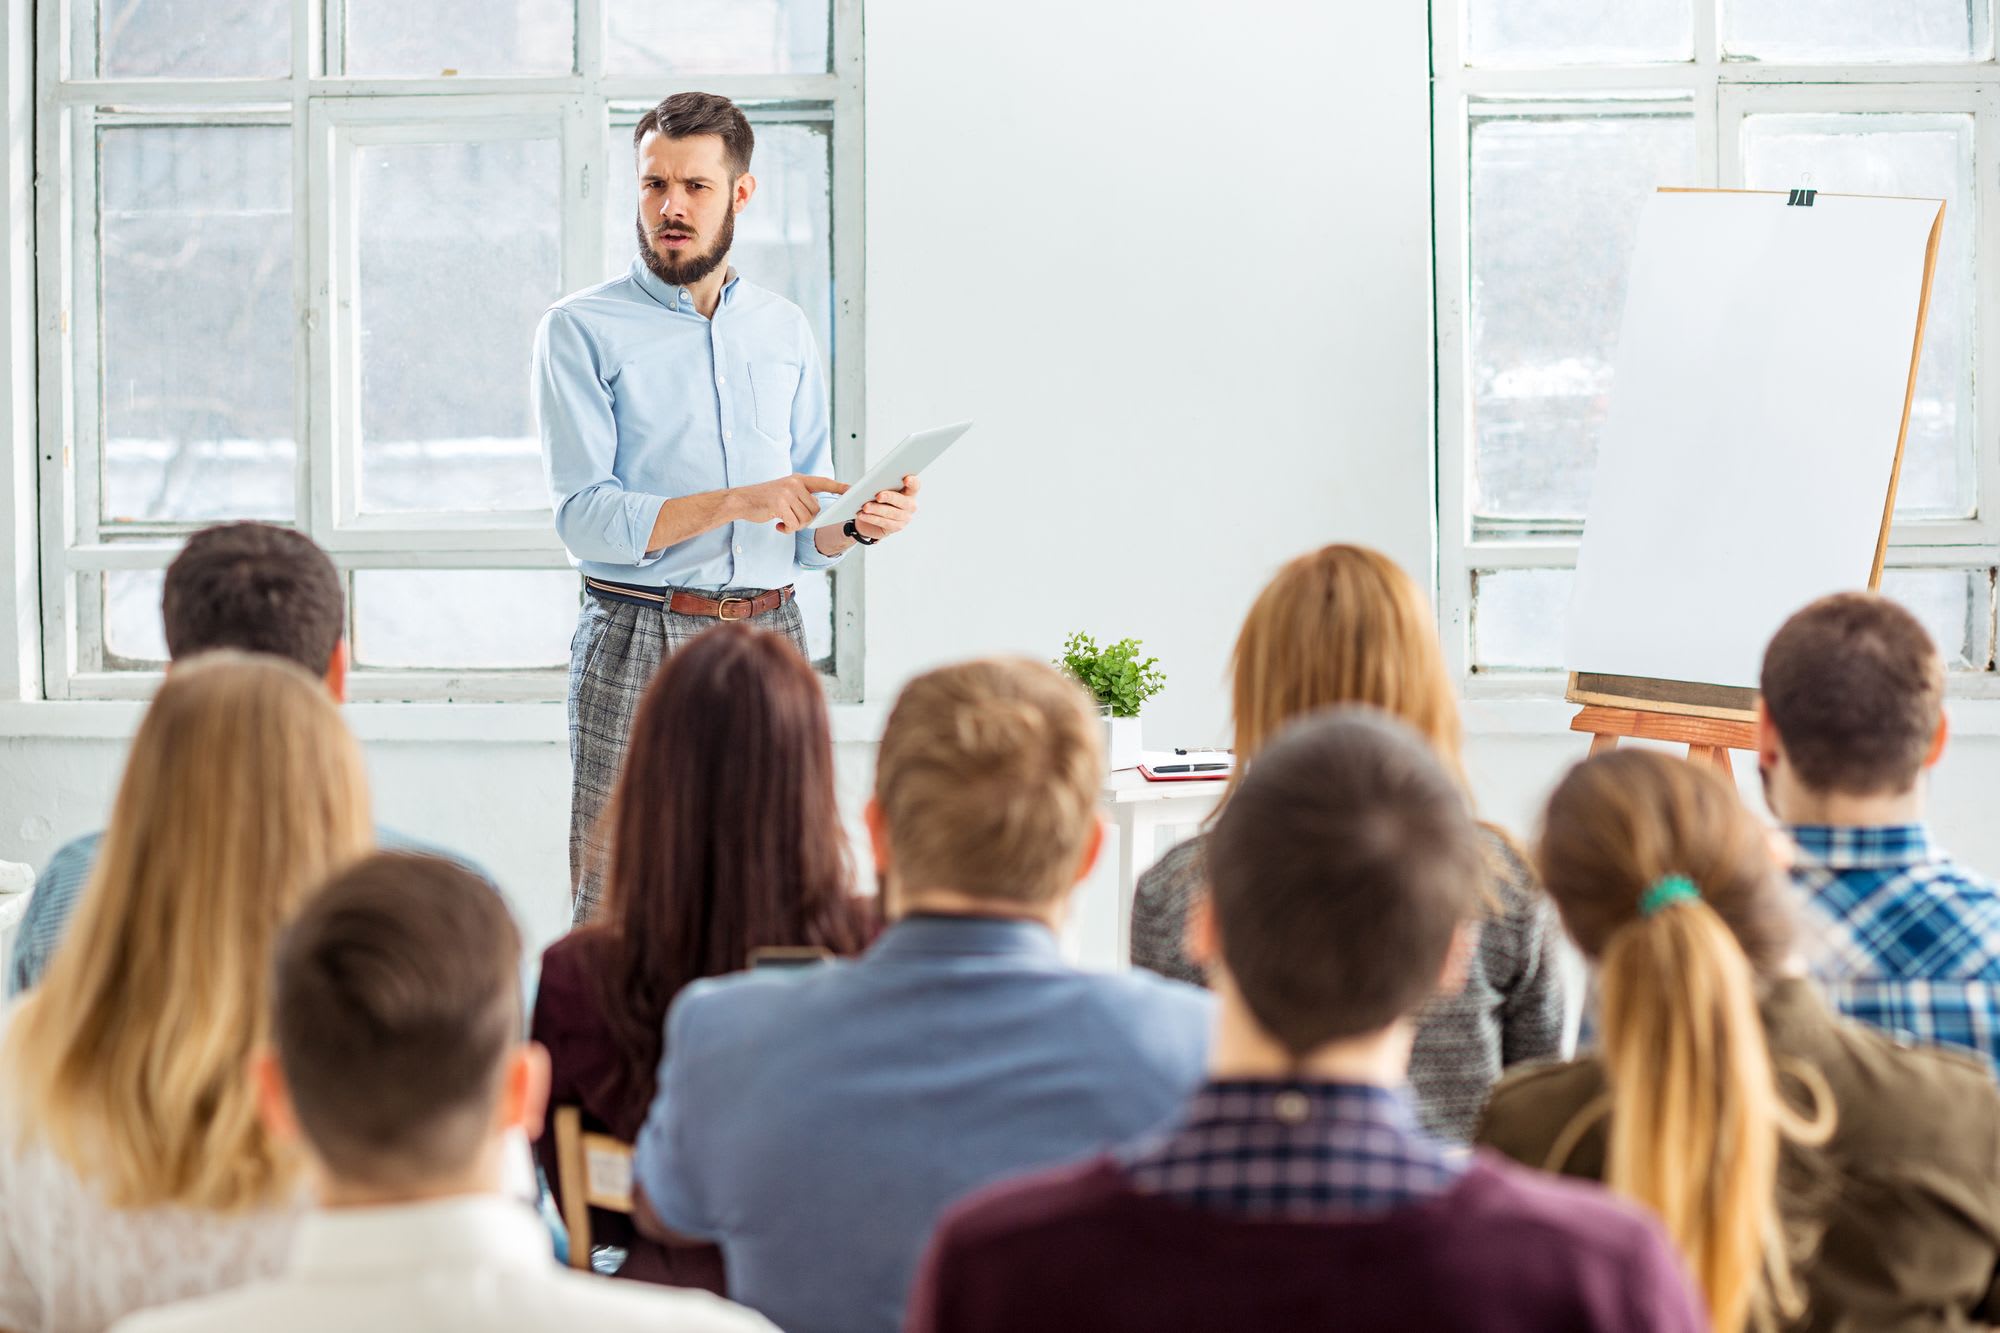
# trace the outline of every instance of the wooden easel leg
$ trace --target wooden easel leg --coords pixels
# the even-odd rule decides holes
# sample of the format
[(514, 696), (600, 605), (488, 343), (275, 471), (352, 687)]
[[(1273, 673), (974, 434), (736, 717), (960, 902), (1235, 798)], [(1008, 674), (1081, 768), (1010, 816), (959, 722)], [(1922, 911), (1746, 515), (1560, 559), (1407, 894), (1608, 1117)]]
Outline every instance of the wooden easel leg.
[(1589, 752), (1592, 757), (1608, 752), (1616, 748), (1619, 743), (1619, 736), (1605, 733), (1595, 733), (1591, 742)]

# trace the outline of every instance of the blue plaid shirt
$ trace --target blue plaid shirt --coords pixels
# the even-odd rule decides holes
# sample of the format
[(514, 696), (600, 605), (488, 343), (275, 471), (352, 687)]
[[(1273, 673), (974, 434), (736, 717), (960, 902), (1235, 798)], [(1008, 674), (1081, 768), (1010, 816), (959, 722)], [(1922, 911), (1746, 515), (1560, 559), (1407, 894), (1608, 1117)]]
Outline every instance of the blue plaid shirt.
[(1258, 1217), (1336, 1219), (1382, 1213), (1447, 1192), (1464, 1172), (1468, 1155), (1422, 1132), (1405, 1094), (1375, 1085), (1251, 1080), (1216, 1080), (1198, 1090), (1179, 1126), (1124, 1149), (1117, 1155), (1137, 1190), (1199, 1207)]
[(1789, 831), (1799, 853), (1791, 874), (1804, 896), (1805, 948), (1811, 971), (1839, 1012), (1880, 1029), (1919, 1041), (1963, 1047), (2000, 1066), (2000, 888), (1954, 863), (1933, 841), (1926, 825), (1871, 827), (1793, 826)]

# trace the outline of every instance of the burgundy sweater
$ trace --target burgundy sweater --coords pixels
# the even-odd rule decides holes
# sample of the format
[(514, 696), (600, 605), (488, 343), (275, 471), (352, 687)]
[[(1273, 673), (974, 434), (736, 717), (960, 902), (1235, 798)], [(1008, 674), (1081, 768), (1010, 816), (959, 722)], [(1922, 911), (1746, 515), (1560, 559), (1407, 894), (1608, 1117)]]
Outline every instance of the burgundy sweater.
[(1138, 1193), (1109, 1158), (1038, 1174), (977, 1193), (953, 1208), (939, 1225), (908, 1305), (907, 1333), (1019, 1333), (1023, 1330), (1143, 1330), (1147, 1333), (1225, 1329), (1286, 1330), (1478, 1330), (1483, 1333), (1697, 1333), (1707, 1326), (1676, 1257), (1655, 1223), (1601, 1191), (1541, 1175), (1480, 1155), (1453, 1189), (1431, 1201), (1369, 1218), (1328, 1221), (1250, 1220)]

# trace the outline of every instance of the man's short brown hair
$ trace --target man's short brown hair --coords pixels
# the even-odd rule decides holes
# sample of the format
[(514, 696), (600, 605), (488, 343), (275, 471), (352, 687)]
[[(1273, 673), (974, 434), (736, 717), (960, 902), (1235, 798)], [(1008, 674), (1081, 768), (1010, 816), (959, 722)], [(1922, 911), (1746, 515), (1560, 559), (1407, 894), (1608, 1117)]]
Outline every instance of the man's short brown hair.
[(518, 932), (497, 892), (470, 871), (440, 857), (381, 852), (358, 863), (320, 890), (282, 936), (275, 961), (273, 1032), (279, 1062), (301, 1128), (321, 1161), (342, 1182), (394, 1190), (452, 1175), (470, 1165), (487, 1139), (506, 1055), (522, 1039)]
[(1803, 785), (1812, 791), (1864, 795), (1909, 791), (1927, 759), (1942, 716), (1946, 669), (1929, 635), (1911, 612), (1877, 593), (1853, 592), (1824, 597), (1796, 613), (1778, 630), (1764, 654), (1760, 683), (1764, 705), (1789, 761)]
[(728, 98), (704, 92), (682, 92), (671, 95), (641, 116), (634, 130), (633, 141), (635, 149), (648, 133), (656, 132), (675, 140), (705, 135), (717, 135), (722, 140), (731, 176), (740, 176), (748, 171), (754, 147), (754, 132), (745, 114)]
[(162, 603), (166, 647), (172, 659), (220, 648), (275, 655), (294, 661), (319, 677), (327, 672), (336, 646), (344, 636), (345, 602), (340, 575), (325, 552), (301, 532), (262, 523), (242, 522), (211, 526), (192, 534), (166, 571)]
[(1046, 665), (1023, 659), (973, 661), (936, 670), (910, 681), (896, 702), (881, 737), (874, 788), (900, 883), (911, 889), (949, 888), (984, 899), (1039, 905), (1056, 900), (1072, 887), (1097, 816), (1095, 803), (1106, 772), (1100, 728), (1080, 687)]
[(1381, 1031), (1420, 1008), (1436, 991), (1456, 927), (1477, 912), (1484, 875), (1478, 831), (1461, 788), (1418, 733), (1380, 713), (1343, 707), (1293, 724), (1260, 752), (1218, 818), (1204, 852), (1221, 955), (1237, 990), (1262, 1029), (1296, 1056), (1334, 1041)]

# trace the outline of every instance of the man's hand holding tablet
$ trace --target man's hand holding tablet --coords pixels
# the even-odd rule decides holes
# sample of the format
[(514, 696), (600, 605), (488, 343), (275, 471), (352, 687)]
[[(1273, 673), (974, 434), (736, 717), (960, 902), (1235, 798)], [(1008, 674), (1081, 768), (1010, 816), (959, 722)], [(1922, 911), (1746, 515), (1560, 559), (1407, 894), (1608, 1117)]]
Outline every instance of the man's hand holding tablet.
[(839, 488), (844, 497), (819, 512), (808, 525), (813, 528), (841, 527), (851, 520), (860, 537), (871, 542), (906, 527), (916, 511), (915, 497), (920, 488), (919, 475), (971, 427), (970, 421), (910, 434), (850, 487)]

